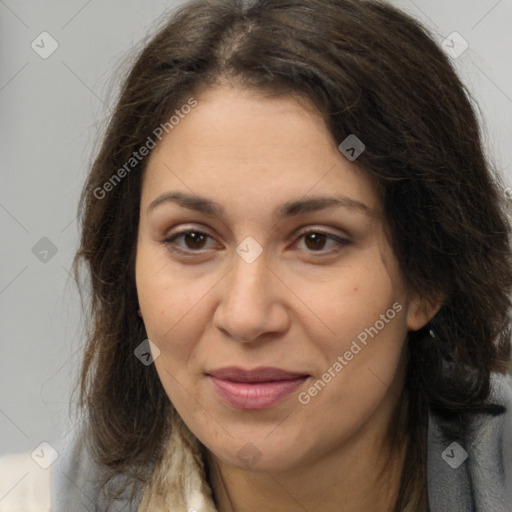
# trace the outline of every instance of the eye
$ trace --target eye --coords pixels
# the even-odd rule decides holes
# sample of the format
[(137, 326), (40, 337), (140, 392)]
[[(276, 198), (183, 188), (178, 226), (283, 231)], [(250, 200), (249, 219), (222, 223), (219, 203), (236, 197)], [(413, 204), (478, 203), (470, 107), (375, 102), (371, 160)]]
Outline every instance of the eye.
[[(330, 233), (319, 230), (314, 230), (310, 229), (308, 230), (304, 230), (298, 233), (299, 239), (304, 239), (304, 244), (307, 252), (318, 252), (330, 254), (338, 252), (351, 242), (350, 241)], [(325, 247), (330, 242), (332, 247), (325, 250)], [(294, 245), (301, 245), (297, 243)]]
[[(179, 232), (165, 239), (162, 243), (170, 250), (184, 254), (188, 254), (207, 248), (206, 243), (208, 239), (213, 240), (207, 233), (196, 230), (190, 229), (188, 230)], [(182, 245), (175, 243), (179, 240), (182, 240)]]

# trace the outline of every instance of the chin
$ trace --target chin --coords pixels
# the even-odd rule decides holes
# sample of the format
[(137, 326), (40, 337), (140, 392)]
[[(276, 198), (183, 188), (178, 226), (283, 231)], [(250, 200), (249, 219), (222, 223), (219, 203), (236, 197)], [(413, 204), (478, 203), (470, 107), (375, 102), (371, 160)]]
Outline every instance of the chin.
[[(203, 443), (212, 454), (226, 464), (243, 470), (256, 471), (282, 472), (297, 467), (301, 459), (306, 458), (306, 453), (302, 453), (306, 447), (304, 441), (293, 440), (280, 436), (270, 439), (267, 431), (257, 436), (240, 436), (228, 439), (225, 444), (211, 443)], [(297, 451), (301, 446), (301, 452)]]

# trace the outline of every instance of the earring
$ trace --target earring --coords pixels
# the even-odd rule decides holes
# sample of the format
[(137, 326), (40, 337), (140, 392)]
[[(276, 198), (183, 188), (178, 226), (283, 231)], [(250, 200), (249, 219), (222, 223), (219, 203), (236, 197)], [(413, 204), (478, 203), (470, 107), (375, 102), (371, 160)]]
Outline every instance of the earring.
[(435, 338), (436, 337), (432, 328), (430, 328), (429, 331), (429, 335), (431, 338)]

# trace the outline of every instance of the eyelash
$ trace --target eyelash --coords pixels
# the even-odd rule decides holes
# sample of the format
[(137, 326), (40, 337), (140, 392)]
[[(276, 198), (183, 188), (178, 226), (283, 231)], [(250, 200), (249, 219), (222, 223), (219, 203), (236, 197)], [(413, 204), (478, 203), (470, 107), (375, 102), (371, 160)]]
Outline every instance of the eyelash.
[[(328, 232), (317, 229), (310, 229), (306, 228), (296, 234), (297, 238), (299, 239), (309, 234), (317, 234), (325, 236), (328, 239), (337, 242), (338, 247), (326, 251), (321, 249), (317, 251), (311, 250), (306, 250), (306, 251), (315, 255), (315, 257), (326, 257), (340, 252), (343, 248), (351, 243), (349, 240), (341, 238)], [(203, 249), (195, 250), (185, 250), (176, 246), (175, 241), (179, 237), (184, 236), (190, 233), (195, 233), (199, 235), (204, 235), (209, 238), (214, 239), (208, 233), (193, 229), (188, 229), (173, 234), (173, 235), (163, 240), (162, 243), (168, 250), (186, 256), (192, 257), (201, 253)]]

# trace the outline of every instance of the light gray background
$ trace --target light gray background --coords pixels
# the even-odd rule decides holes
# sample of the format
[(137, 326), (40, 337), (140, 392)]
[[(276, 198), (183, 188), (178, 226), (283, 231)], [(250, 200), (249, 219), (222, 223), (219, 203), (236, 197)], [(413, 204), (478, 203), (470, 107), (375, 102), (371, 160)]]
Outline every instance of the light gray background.
[[(2, 179), (0, 194), (1, 249), (0, 258), (0, 325), (1, 333), (0, 454), (34, 449), (41, 441), (53, 439), (67, 431), (69, 404), (80, 356), (81, 340), (80, 305), (75, 285), (69, 274), (72, 258), (77, 245), (76, 205), (98, 134), (104, 124), (115, 96), (116, 71), (123, 56), (162, 20), (163, 14), (179, 2), (156, 0), (149, 2), (130, 0), (78, 0), (68, 1), (0, 0), (0, 160)], [(402, 0), (391, 2), (424, 22), (433, 32), (439, 44), (455, 30), (469, 43), (469, 49), (452, 61), (480, 106), (487, 149), (502, 170), (507, 185), (512, 180), (512, 0)], [(58, 42), (58, 49), (47, 59), (41, 58), (30, 46), (44, 30)], [(57, 253), (45, 262), (37, 258), (31, 249), (45, 236), (57, 247)]]

